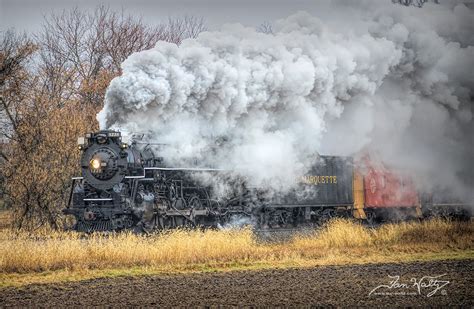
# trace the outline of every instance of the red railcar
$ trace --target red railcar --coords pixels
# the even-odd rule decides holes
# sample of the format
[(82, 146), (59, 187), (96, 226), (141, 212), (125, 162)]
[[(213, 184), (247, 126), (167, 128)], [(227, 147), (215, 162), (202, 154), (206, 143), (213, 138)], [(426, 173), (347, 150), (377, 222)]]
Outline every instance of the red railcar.
[(365, 213), (372, 212), (372, 215), (380, 215), (385, 214), (390, 216), (394, 213), (404, 213), (409, 216), (418, 217), (421, 215), (420, 203), (417, 189), (413, 180), (408, 174), (402, 172), (388, 167), (380, 161), (366, 155), (357, 161), (356, 167), (357, 172), (362, 176), (363, 188), (362, 197)]
[(412, 178), (402, 173), (391, 170), (380, 164), (379, 165), (371, 164), (366, 167), (366, 173), (364, 177), (365, 199), (365, 207), (370, 208), (374, 208), (415, 207), (419, 205), (419, 199), (417, 191)]

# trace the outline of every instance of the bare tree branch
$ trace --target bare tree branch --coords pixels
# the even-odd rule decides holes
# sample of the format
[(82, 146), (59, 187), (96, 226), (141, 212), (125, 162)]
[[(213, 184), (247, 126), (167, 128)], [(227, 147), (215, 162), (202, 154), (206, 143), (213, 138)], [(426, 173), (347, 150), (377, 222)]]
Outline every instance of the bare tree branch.
[(257, 25), (256, 31), (262, 33), (269, 34), (273, 34), (273, 27), (270, 21), (265, 21), (258, 26)]

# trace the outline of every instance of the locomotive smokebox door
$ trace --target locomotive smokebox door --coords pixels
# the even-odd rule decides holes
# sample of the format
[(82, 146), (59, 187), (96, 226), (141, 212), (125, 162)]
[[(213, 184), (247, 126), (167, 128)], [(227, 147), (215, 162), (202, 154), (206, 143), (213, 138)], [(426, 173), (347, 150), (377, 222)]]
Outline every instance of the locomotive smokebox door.
[(125, 176), (127, 167), (127, 157), (126, 152), (122, 149), (121, 144), (120, 135), (116, 136), (115, 132), (102, 131), (89, 137), (89, 140), (91, 139), (96, 142), (88, 141), (89, 147), (85, 148), (82, 156), (81, 163), (82, 174), (85, 180), (96, 188), (104, 190), (110, 189), (116, 184), (121, 182)]

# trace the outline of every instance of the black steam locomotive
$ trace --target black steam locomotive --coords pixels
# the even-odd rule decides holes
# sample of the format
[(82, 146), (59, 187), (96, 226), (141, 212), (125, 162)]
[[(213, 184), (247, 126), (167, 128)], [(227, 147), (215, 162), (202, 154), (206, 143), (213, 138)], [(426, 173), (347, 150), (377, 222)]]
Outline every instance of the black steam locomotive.
[[(354, 204), (352, 183), (354, 170), (351, 158), (324, 156), (315, 157), (315, 164), (308, 174), (302, 177), (297, 188), (288, 193), (280, 194), (248, 186), (244, 180), (229, 176), (229, 172), (210, 168), (189, 167), (185, 168), (165, 166), (164, 161), (154, 146), (144, 143), (124, 143), (120, 132), (112, 131), (99, 131), (78, 139), (79, 147), (82, 152), (81, 163), (82, 177), (74, 177), (68, 207), (64, 210), (65, 214), (75, 216), (74, 230), (87, 232), (98, 231), (114, 231), (130, 229), (141, 231), (148, 231), (186, 226), (197, 226), (210, 227), (238, 222), (248, 222), (259, 228), (291, 228), (297, 226), (318, 224), (334, 216), (347, 216), (352, 215)], [(199, 180), (203, 176), (225, 183), (229, 189), (224, 196), (217, 194), (214, 186)]]

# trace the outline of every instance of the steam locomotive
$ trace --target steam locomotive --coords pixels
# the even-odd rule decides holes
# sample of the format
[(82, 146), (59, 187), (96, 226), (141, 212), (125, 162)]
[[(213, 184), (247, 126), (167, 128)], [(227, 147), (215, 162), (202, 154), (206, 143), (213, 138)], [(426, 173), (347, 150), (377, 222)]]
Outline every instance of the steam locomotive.
[[(255, 227), (263, 229), (283, 229), (319, 225), (333, 217), (353, 217), (370, 222), (390, 211), (396, 210), (405, 217), (419, 218), (423, 215), (419, 197), (411, 179), (407, 176), (400, 175), (367, 159), (355, 161), (352, 157), (316, 156), (313, 165), (306, 174), (301, 176), (296, 187), (290, 191), (281, 194), (250, 186), (243, 180), (230, 176), (228, 171), (211, 168), (190, 167), (186, 168), (166, 166), (155, 147), (135, 142), (128, 144), (123, 140), (120, 132), (107, 130), (87, 134), (77, 140), (82, 154), (80, 162), (82, 177), (74, 177), (67, 207), (63, 213), (75, 217), (74, 230), (83, 232), (131, 230), (148, 232), (156, 230), (180, 227), (213, 227), (229, 225), (239, 222), (251, 223)], [(225, 183), (228, 189), (224, 196), (219, 195), (212, 184), (200, 181), (204, 176)]]

